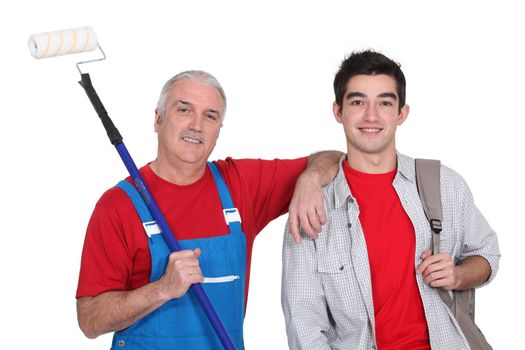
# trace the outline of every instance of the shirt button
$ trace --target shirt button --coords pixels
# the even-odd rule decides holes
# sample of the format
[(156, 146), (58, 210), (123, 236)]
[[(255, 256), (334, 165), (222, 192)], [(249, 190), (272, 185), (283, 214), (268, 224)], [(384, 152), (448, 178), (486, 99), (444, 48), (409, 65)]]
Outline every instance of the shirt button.
[(372, 347), (373, 350), (376, 350), (377, 348), (374, 344)]
[(121, 347), (125, 347), (126, 343), (124, 340), (120, 340), (118, 343), (118, 346)]
[(350, 228), (352, 227), (352, 224), (351, 223), (347, 223), (347, 227)]

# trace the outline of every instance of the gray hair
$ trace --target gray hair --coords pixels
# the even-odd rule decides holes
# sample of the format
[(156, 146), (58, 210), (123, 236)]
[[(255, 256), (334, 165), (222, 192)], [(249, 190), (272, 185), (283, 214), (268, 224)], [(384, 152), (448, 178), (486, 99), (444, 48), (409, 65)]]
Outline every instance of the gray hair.
[(210, 85), (216, 88), (220, 95), (222, 99), (224, 107), (223, 115), (221, 116), (221, 120), (224, 120), (224, 116), (226, 111), (226, 96), (222, 87), (216, 78), (212, 75), (204, 71), (198, 70), (188, 70), (180, 73), (174, 76), (165, 83), (163, 87), (158, 101), (157, 106), (162, 116), (164, 114), (166, 101), (168, 97), (171, 86), (176, 82), (181, 80), (190, 79), (199, 79), (205, 83)]

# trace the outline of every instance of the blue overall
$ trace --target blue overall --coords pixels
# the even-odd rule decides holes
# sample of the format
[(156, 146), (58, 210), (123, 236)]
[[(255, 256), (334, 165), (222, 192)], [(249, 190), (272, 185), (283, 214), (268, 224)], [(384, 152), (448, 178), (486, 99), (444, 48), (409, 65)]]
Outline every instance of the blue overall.
[[(224, 325), (237, 349), (244, 349), (243, 338), (244, 298), (246, 275), (246, 239), (241, 227), (240, 218), (234, 206), (228, 189), (217, 167), (213, 163), (207, 162), (212, 172), (219, 194), (230, 233), (217, 237), (177, 241), (183, 249), (201, 248), (202, 252), (199, 258), (200, 265), (204, 278), (203, 288)], [(111, 350), (134, 349), (183, 349), (187, 350), (222, 349), (222, 345), (197, 299), (189, 291), (183, 297), (171, 300), (161, 307), (124, 330), (114, 334)], [(117, 186), (123, 189), (131, 199), (147, 232), (152, 265), (150, 281), (157, 281), (164, 273), (170, 251), (144, 202), (135, 187), (126, 181), (121, 181)]]

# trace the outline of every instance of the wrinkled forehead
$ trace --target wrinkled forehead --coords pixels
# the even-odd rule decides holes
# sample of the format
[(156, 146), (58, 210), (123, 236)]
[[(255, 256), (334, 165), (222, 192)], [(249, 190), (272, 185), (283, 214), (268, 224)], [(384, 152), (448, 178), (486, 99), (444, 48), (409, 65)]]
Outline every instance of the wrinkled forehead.
[(166, 102), (168, 107), (178, 101), (184, 101), (192, 105), (200, 108), (218, 110), (223, 116), (224, 112), (224, 101), (218, 89), (213, 85), (199, 78), (188, 78), (174, 82), (170, 87)]

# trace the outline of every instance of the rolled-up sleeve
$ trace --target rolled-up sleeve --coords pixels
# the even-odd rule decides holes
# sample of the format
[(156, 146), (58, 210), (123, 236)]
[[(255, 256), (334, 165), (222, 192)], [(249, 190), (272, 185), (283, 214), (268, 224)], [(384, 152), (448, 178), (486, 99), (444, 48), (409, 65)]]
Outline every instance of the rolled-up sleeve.
[(315, 243), (312, 239), (303, 235), (301, 244), (296, 244), (293, 240), (287, 224), (284, 235), (282, 261), (283, 261), (281, 302), (285, 318), (289, 349), (331, 349), (328, 338), (333, 329), (329, 320), (329, 314), (321, 279), (317, 272), (317, 267)]

